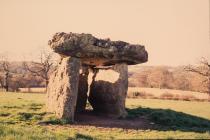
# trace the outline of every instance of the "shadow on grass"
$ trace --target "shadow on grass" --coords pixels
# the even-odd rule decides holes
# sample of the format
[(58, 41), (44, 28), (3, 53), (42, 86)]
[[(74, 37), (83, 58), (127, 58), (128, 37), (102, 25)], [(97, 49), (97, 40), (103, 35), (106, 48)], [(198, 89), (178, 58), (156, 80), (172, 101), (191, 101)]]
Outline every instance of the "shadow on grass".
[(140, 108), (128, 109), (127, 110), (128, 114), (127, 119), (131, 120), (141, 116), (145, 116), (150, 122), (150, 124), (154, 124), (156, 126), (151, 128), (149, 129), (151, 129), (167, 131), (170, 130), (175, 130), (195, 132), (210, 132), (210, 120), (195, 116), (187, 114), (182, 112), (178, 112), (168, 109), (158, 109), (144, 108), (138, 107)]
[(58, 119), (54, 118), (54, 117), (46, 121), (40, 122), (40, 124), (49, 125), (78, 125), (91, 126), (107, 128), (115, 128), (132, 129), (139, 130), (137, 129), (146, 130), (157, 130), (162, 131), (177, 130), (187, 132), (198, 132), (202, 133), (206, 132), (210, 132), (210, 120), (195, 116), (180, 112), (175, 111), (168, 109), (158, 109), (144, 108), (138, 107), (140, 108), (126, 109), (128, 113), (128, 114), (127, 118), (122, 119), (118, 118), (110, 118), (103, 115), (99, 115), (90, 110), (82, 113), (83, 114), (77, 114), (76, 121), (77, 122), (72, 123), (64, 119)]
[(66, 119), (59, 119), (55, 117), (52, 117), (48, 118), (48, 120), (40, 122), (39, 123), (39, 124), (43, 124), (50, 125), (48, 124), (53, 125), (63, 125), (72, 124), (72, 122)]
[(90, 136), (78, 133), (77, 133), (75, 137), (75, 139), (80, 139), (89, 140), (93, 140), (94, 138)]

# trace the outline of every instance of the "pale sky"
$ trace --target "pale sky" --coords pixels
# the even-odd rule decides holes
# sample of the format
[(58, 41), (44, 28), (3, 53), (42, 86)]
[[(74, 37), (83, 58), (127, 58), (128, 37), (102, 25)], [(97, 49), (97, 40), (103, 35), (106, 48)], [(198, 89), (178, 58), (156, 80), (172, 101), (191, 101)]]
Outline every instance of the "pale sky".
[(99, 38), (109, 38), (112, 40), (121, 40), (136, 44), (135, 43), (144, 45), (149, 54), (149, 58), (148, 65), (180, 65), (196, 63), (202, 57), (206, 57), (210, 60), (209, 11), (209, 0), (0, 0), (0, 53), (6, 52), (11, 55), (13, 60), (21, 60), (25, 54), (30, 54), (30, 56), (34, 56), (38, 54), (40, 48), (47, 47), (47, 43), (54, 33), (59, 32), (63, 32), (90, 33)]

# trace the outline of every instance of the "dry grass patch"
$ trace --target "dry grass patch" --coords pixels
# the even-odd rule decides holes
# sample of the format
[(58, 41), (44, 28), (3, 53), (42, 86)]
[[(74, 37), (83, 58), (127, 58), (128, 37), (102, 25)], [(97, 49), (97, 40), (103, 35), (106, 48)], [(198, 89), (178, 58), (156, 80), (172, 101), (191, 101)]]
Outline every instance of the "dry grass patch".
[(165, 89), (149, 88), (135, 88), (129, 87), (128, 92), (128, 98), (134, 98), (151, 99), (156, 99), (171, 100), (175, 100), (192, 101), (210, 101), (210, 97), (209, 95), (205, 93), (195, 92), (186, 91), (176, 90)]

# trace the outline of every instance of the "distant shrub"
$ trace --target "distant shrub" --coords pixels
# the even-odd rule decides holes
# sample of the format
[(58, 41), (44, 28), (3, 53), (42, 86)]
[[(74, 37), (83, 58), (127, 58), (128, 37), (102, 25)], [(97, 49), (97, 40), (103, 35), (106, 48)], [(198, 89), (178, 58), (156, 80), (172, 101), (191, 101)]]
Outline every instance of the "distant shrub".
[(154, 98), (154, 95), (150, 93), (148, 93), (143, 91), (143, 92), (136, 91), (128, 94), (128, 98), (141, 98), (145, 99), (150, 98)]
[(145, 93), (137, 92), (133, 92), (133, 97), (144, 96), (145, 96)]
[(174, 94), (166, 92), (167, 93), (164, 93), (158, 98), (161, 99), (176, 100), (191, 101), (207, 101), (205, 99), (201, 99), (194, 97), (196, 96), (190, 95), (182, 95)]
[(200, 100), (195, 97), (196, 96), (190, 95), (182, 95), (181, 98), (181, 100), (187, 101), (191, 101)]
[(166, 91), (161, 94), (157, 93), (156, 97), (155, 94), (156, 93), (149, 93), (146, 91), (141, 91), (135, 90), (137, 91), (132, 91), (128, 92), (128, 93), (127, 97), (130, 98), (134, 98), (151, 99), (157, 99), (170, 100), (174, 100), (191, 101), (198, 101), (202, 102), (209, 101), (210, 103), (210, 97), (208, 98), (204, 98), (204, 99), (197, 97), (192, 94), (188, 93), (186, 94), (182, 93), (180, 94), (176, 94), (171, 91)]
[(160, 99), (173, 99), (174, 97), (174, 95), (172, 93), (166, 92), (164, 93), (160, 96)]
[(175, 94), (173, 98), (175, 100), (180, 100), (180, 95), (176, 94)]

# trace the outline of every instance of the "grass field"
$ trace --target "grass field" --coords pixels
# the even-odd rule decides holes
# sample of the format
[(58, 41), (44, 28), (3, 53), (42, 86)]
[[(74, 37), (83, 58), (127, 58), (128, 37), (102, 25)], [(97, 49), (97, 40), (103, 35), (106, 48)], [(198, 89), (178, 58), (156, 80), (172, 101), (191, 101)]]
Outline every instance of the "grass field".
[(168, 96), (170, 98), (168, 99), (177, 100), (185, 100), (190, 99), (188, 100), (204, 101), (208, 101), (210, 100), (210, 96), (206, 93), (196, 92), (190, 91), (186, 91), (170, 89), (165, 89), (153, 88), (135, 87), (129, 87), (128, 90), (128, 96), (132, 96), (135, 93), (142, 93), (140, 94), (144, 95), (139, 97), (152, 98), (157, 98), (164, 99), (164, 95)]
[(60, 140), (65, 139), (105, 139), (136, 139), (157, 138), (174, 139), (181, 138), (210, 139), (210, 102), (180, 101), (151, 99), (127, 99), (126, 104), (128, 115), (126, 121), (136, 120), (138, 118), (144, 118), (139, 120), (145, 120), (144, 125), (134, 129), (114, 128), (107, 127), (103, 126), (97, 127), (93, 125), (69, 124), (64, 120), (59, 120), (55, 118), (54, 114), (45, 112), (45, 94), (4, 93), (0, 93), (0, 139), (17, 139), (21, 140), (28, 139), (32, 139), (36, 140), (41, 139), (56, 139)]

